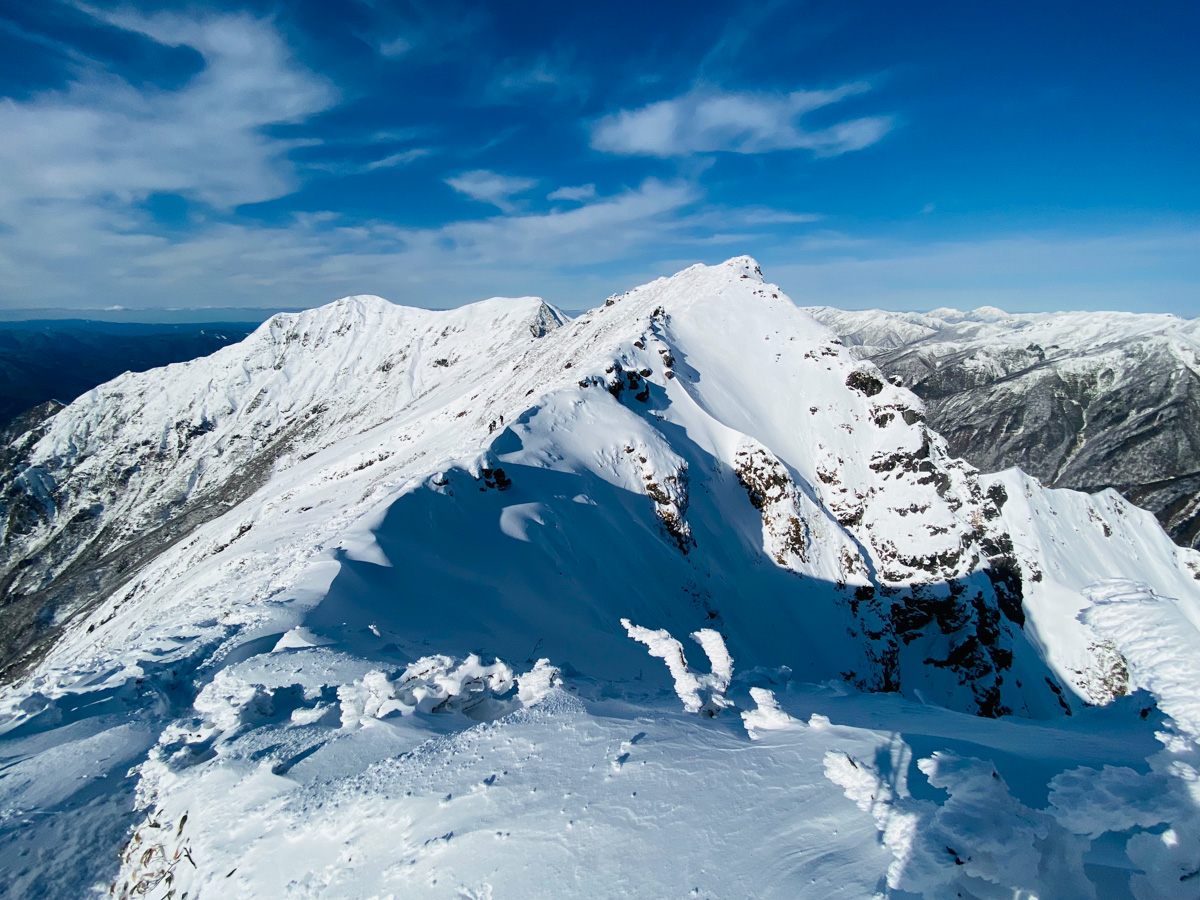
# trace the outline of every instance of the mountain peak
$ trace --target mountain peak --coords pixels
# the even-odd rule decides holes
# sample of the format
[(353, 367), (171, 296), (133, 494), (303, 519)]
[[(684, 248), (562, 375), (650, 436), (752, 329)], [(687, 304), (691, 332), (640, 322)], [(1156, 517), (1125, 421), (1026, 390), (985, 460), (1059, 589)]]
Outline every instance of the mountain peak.
[(728, 259), (721, 263), (711, 265), (702, 263), (695, 264), (671, 276), (658, 280), (662, 282), (671, 282), (679, 280), (694, 282), (698, 277), (722, 283), (733, 281), (747, 280), (762, 284), (764, 280), (761, 268), (755, 259), (746, 254)]
[(755, 259), (748, 255), (744, 255), (731, 258), (720, 264), (719, 268), (727, 268), (737, 273), (739, 277), (747, 278), (762, 283), (764, 280), (760, 265)]
[(359, 294), (344, 297), (334, 301), (334, 305), (367, 308), (390, 307), (395, 305), (384, 298), (377, 295), (367, 294)]
[(715, 265), (698, 264), (680, 272), (675, 277), (679, 277), (689, 273), (705, 272), (721, 279), (746, 279), (762, 284), (764, 280), (760, 265), (749, 254), (733, 257)]
[(397, 308), (397, 305), (377, 295), (367, 294), (359, 294), (340, 298), (330, 303), (304, 311), (315, 316), (355, 317), (357, 318), (387, 315)]
[(996, 322), (1007, 318), (1009, 314), (1003, 310), (993, 306), (983, 306), (975, 309), (968, 316), (973, 320), (983, 322)]

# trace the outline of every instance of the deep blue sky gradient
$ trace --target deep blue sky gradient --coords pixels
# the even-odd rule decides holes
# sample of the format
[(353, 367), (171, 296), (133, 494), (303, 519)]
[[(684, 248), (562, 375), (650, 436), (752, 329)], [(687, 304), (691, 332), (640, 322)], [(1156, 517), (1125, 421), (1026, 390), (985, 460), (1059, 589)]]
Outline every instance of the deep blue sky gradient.
[[(815, 2), (738, 3), (324, 2), (121, 5), (0, 0), (0, 230), (0, 308), (298, 307), (365, 292), (416, 305), (447, 306), (496, 294), (537, 294), (568, 308), (586, 308), (610, 293), (690, 264), (750, 252), (797, 301), (859, 307), (1119, 308), (1200, 316), (1200, 5), (1191, 2), (1022, 4)], [(786, 106), (801, 90), (834, 92), (802, 113)]]

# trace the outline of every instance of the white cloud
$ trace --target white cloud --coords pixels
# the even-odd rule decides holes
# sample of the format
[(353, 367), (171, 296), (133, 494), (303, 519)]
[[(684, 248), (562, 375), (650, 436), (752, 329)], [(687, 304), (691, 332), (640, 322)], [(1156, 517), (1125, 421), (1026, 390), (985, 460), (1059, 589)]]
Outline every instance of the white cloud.
[(474, 170), (444, 180), (447, 184), (455, 190), (475, 200), (493, 205), (505, 212), (514, 210), (511, 198), (532, 188), (538, 183), (536, 179), (504, 175), (486, 170)]
[[(332, 86), (297, 63), (270, 22), (243, 15), (124, 14), (99, 14), (108, 21), (166, 44), (193, 47), (203, 56), (203, 70), (173, 90), (134, 85), (92, 64), (85, 65), (67, 88), (0, 103), (0, 167), (0, 277), (7, 306), (67, 305), (81, 308), (322, 303), (341, 294), (372, 290), (409, 302), (449, 304), (522, 286), (559, 284), (567, 297), (584, 296), (599, 276), (579, 273), (581, 267), (604, 264), (673, 240), (690, 241), (683, 208), (699, 199), (693, 185), (652, 181), (609, 197), (578, 195), (578, 208), (518, 215), (511, 199), (539, 182), (485, 171), (466, 172), (451, 180), (454, 187), (509, 214), (417, 230), (325, 212), (303, 214), (277, 225), (223, 223), (220, 211), (285, 195), (299, 185), (297, 170), (287, 155), (299, 142), (268, 135), (271, 125), (302, 121), (336, 102)], [(187, 230), (162, 232), (142, 204), (159, 192), (180, 194), (194, 201)], [(410, 163), (427, 148), (399, 148), (359, 167), (376, 169)], [(408, 131), (378, 139), (416, 137)]]
[(867, 83), (856, 82), (830, 90), (785, 93), (731, 92), (697, 89), (675, 98), (605, 116), (593, 123), (591, 141), (593, 148), (616, 154), (666, 157), (721, 151), (749, 154), (806, 148), (819, 156), (832, 156), (863, 148), (880, 140), (891, 127), (891, 118), (882, 116), (856, 118), (814, 130), (805, 129), (799, 121), (804, 114), (869, 90)]
[[(188, 16), (166, 13), (144, 16), (127, 11), (113, 14), (92, 12), (112, 24), (166, 45), (193, 47), (202, 57), (204, 68), (175, 90), (135, 86), (93, 63), (81, 62), (74, 80), (64, 89), (0, 101), (0, 268), (7, 303), (68, 302), (74, 296), (98, 304), (89, 272), (106, 271), (108, 301), (124, 302), (120, 274), (136, 267), (138, 254), (165, 242), (150, 234), (142, 203), (155, 193), (178, 194), (220, 210), (280, 197), (295, 189), (299, 180), (287, 154), (302, 142), (268, 135), (269, 126), (298, 122), (333, 105), (338, 96), (330, 83), (298, 64), (271, 23), (244, 14)], [(134, 282), (127, 287), (135, 293), (144, 286)]]
[(1040, 307), (1166, 310), (1194, 316), (1200, 288), (1200, 226), (1193, 224), (1170, 231), (1131, 231), (1100, 237), (1041, 235), (921, 245), (823, 232), (784, 241), (781, 227), (810, 220), (809, 214), (763, 208), (714, 206), (693, 183), (649, 180), (635, 188), (587, 200), (567, 209), (504, 215), (425, 228), (407, 228), (380, 221), (363, 221), (332, 212), (309, 213), (272, 227), (200, 222), (189, 234), (171, 237), (147, 233), (145, 221), (119, 208), (58, 202), (29, 206), (30, 219), (19, 232), (0, 233), (0, 275), (7, 288), (1, 301), (10, 306), (71, 305), (98, 307), (312, 305), (353, 293), (376, 293), (398, 302), (442, 307), (488, 296), (540, 294), (568, 308), (592, 307), (606, 295), (700, 261), (712, 262), (747, 251), (762, 261), (767, 275), (800, 303), (899, 308), (994, 305), (1016, 310)]
[(58, 241), (37, 246), (0, 241), (0, 270), (13, 288), (4, 299), (11, 305), (28, 307), (44, 303), (140, 307), (163, 305), (182, 306), (231, 305), (298, 305), (322, 303), (350, 293), (375, 292), (399, 302), (444, 306), (501, 293), (527, 294), (536, 288), (567, 304), (588, 305), (626, 283), (589, 272), (587, 268), (645, 255), (648, 248), (692, 245), (694, 226), (686, 208), (701, 199), (692, 185), (653, 181), (567, 211), (498, 216), (428, 228), (402, 228), (387, 222), (350, 220), (335, 213), (306, 214), (274, 227), (210, 223), (177, 240), (145, 233), (127, 216), (105, 230), (103, 213), (95, 210), (90, 218), (61, 218), (51, 209), (37, 231), (59, 222)]
[(430, 136), (436, 130), (428, 126), (410, 126), (401, 128), (392, 128), (380, 130), (361, 138), (351, 138), (346, 142), (357, 144), (406, 142)]
[(359, 36), (367, 44), (375, 47), (382, 56), (392, 60), (419, 55), (427, 59), (458, 54), (466, 41), (489, 21), (489, 11), (479, 4), (457, 0), (407, 0), (403, 4), (388, 0), (359, 0), (360, 4), (369, 10), (369, 25)]
[(435, 152), (432, 148), (419, 147), (393, 153), (375, 160), (364, 162), (356, 162), (339, 160), (330, 162), (322, 161), (305, 163), (302, 167), (306, 172), (324, 172), (340, 177), (359, 175), (375, 171), (408, 165), (417, 160), (429, 156)]
[(637, 247), (668, 238), (670, 230), (682, 227), (675, 214), (700, 198), (695, 188), (685, 183), (664, 183), (651, 178), (638, 187), (570, 210), (451, 223), (437, 229), (397, 232), (410, 250), (448, 248), (456, 262), (479, 264), (533, 263), (554, 265), (556, 261), (576, 266), (615, 260)]
[[(537, 180), (477, 170), (450, 180), (454, 188), (506, 214), (415, 229), (328, 212), (307, 213), (275, 226), (213, 222), (208, 207), (224, 210), (285, 195), (299, 184), (289, 153), (300, 142), (271, 136), (270, 126), (302, 121), (336, 102), (333, 86), (298, 64), (270, 22), (243, 15), (124, 14), (109, 20), (161, 42), (197, 48), (205, 68), (175, 89), (136, 86), (84, 60), (73, 83), (60, 90), (0, 101), (0, 303), (23, 308), (47, 304), (99, 308), (106, 306), (304, 305), (351, 293), (376, 292), (400, 302), (445, 306), (493, 294), (542, 292), (567, 306), (589, 306), (608, 293), (697, 261), (750, 251), (768, 265), (768, 274), (805, 302), (930, 307), (940, 305), (1100, 305), (1175, 309), (1193, 316), (1200, 277), (1200, 230), (1191, 224), (1171, 234), (1143, 232), (1088, 239), (1042, 237), (919, 246), (819, 235), (782, 249), (780, 234), (815, 218), (809, 213), (753, 207), (727, 208), (707, 203), (694, 181), (648, 182), (604, 197), (590, 185), (561, 186), (547, 197), (570, 205), (544, 212), (519, 211), (513, 199), (537, 186)], [(721, 143), (741, 152), (796, 142), (794, 131), (814, 148), (854, 132), (854, 122), (842, 123), (820, 140), (799, 129), (803, 111), (834, 103), (833, 91), (814, 95), (706, 94), (672, 100), (624, 136), (658, 152)], [(161, 233), (141, 206), (155, 192), (183, 194), (200, 210), (184, 232)], [(428, 150), (399, 144), (425, 134), (404, 130), (372, 138), (398, 142), (358, 170), (406, 165)], [(648, 126), (667, 118), (676, 123), (657, 132)]]
[(427, 148), (414, 148), (399, 152), (365, 164), (363, 168), (367, 171), (371, 171), (405, 165), (430, 154), (431, 150)]
[(586, 99), (588, 92), (588, 81), (575, 71), (569, 56), (561, 52), (554, 55), (544, 54), (527, 63), (511, 60), (505, 61), (491, 77), (484, 91), (483, 98), (488, 103), (502, 104), (517, 103), (527, 94), (539, 94), (557, 101)]
[(329, 84), (297, 64), (271, 25), (242, 14), (191, 19), (169, 13), (144, 17), (128, 13), (106, 17), (114, 24), (169, 45), (194, 47), (204, 58), (204, 69), (177, 91), (138, 88), (98, 68), (88, 69), (64, 91), (39, 93), (25, 101), (0, 102), (0, 165), (6, 174), (0, 186), (0, 218), (15, 228), (31, 203), (135, 203), (156, 192), (180, 193), (220, 208), (276, 198), (295, 188), (294, 170), (286, 155), (298, 142), (267, 136), (266, 126), (298, 121), (333, 105), (336, 94)]
[(380, 43), (378, 48), (381, 55), (390, 58), (397, 58), (404, 55), (414, 48), (413, 42), (405, 36), (398, 36), (392, 39), (384, 41)]
[(775, 224), (782, 225), (811, 223), (821, 219), (822, 215), (811, 213), (800, 213), (782, 210), (767, 208), (750, 207), (741, 212), (741, 221), (749, 225), (768, 225)]
[(587, 184), (576, 186), (564, 186), (553, 191), (547, 195), (547, 199), (552, 200), (562, 200), (580, 202), (594, 198), (597, 194), (596, 188), (594, 184)]

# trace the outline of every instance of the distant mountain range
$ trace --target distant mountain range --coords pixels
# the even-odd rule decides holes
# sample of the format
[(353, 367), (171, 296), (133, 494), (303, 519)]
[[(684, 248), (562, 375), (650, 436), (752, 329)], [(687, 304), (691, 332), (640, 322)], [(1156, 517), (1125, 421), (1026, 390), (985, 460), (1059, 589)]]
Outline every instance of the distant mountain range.
[(839, 334), (857, 357), (870, 360), (925, 401), (930, 423), (946, 439), (952, 453), (991, 473), (1016, 466), (1048, 485), (1094, 492), (1112, 486), (1134, 503), (1153, 512), (1174, 540), (1185, 546), (1200, 547), (1200, 322), (1170, 315), (1088, 312), (1013, 315), (989, 307), (966, 313), (940, 309), (927, 314), (839, 310), (822, 307), (808, 310)]

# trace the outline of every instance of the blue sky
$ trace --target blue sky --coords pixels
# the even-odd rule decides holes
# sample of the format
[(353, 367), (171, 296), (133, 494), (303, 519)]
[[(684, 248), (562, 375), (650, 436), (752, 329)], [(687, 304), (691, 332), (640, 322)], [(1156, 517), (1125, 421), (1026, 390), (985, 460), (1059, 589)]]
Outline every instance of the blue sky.
[(902, 309), (995, 305), (1009, 309), (1108, 308), (1200, 315), (1200, 6), (1192, 2), (1007, 4), (947, 2), (566, 3), (349, 0), (167, 5), (0, 1), (0, 308), (300, 307), (359, 292), (435, 308), (495, 295), (539, 295), (574, 310), (681, 267), (749, 252), (799, 303)]

